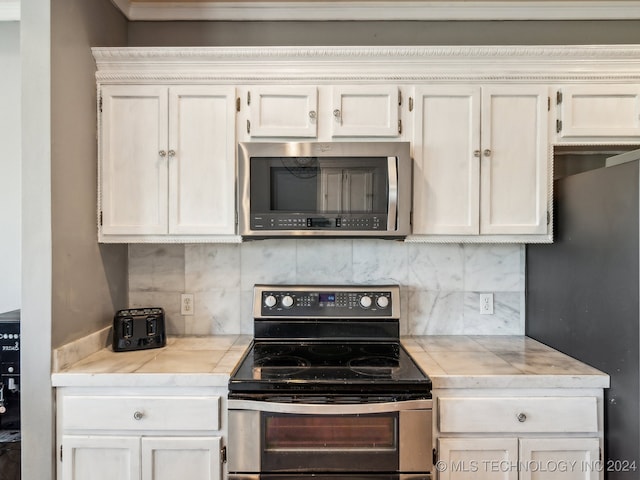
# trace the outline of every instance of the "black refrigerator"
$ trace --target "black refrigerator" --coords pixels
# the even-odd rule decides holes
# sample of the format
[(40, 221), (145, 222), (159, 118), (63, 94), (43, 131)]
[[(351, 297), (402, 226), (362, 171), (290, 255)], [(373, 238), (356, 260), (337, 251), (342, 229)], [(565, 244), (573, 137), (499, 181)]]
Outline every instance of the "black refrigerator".
[(626, 159), (639, 157), (632, 152), (608, 160), (609, 166), (563, 177), (554, 181), (554, 243), (549, 245), (528, 245), (526, 250), (526, 334), (531, 337), (578, 359), (610, 375), (611, 385), (605, 392), (605, 438), (604, 455), (605, 479), (640, 479), (640, 161)]

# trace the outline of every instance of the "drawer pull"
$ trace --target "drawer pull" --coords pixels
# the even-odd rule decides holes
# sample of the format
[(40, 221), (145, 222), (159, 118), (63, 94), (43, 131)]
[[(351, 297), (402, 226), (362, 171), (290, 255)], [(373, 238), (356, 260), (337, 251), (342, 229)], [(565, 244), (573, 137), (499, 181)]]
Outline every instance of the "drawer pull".
[(526, 414), (522, 413), (519, 413), (517, 416), (518, 421), (522, 423), (526, 421), (527, 417)]
[(135, 413), (134, 411), (133, 418), (136, 420), (141, 420), (144, 416), (143, 412), (137, 411)]

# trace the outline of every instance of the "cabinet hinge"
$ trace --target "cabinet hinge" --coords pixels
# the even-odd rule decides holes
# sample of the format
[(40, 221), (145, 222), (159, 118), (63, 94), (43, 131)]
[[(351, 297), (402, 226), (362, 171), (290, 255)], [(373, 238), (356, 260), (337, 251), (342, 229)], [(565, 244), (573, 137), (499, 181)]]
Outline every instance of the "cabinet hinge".
[(99, 218), (99, 223), (101, 227), (103, 224), (103, 213), (104, 212), (100, 211)]
[(401, 106), (402, 104), (402, 93), (399, 89), (398, 94), (398, 105)]
[(599, 461), (602, 462), (603, 458), (602, 451), (602, 447), (599, 447)]
[(550, 111), (551, 107), (551, 99), (552, 98), (548, 97), (548, 111)]
[(250, 120), (247, 120), (247, 134), (250, 134)]
[(557, 120), (556, 123), (556, 133), (560, 133), (562, 130), (562, 122), (561, 120)]
[(101, 114), (103, 109), (103, 107), (102, 109), (103, 103), (103, 99), (102, 95), (100, 95), (99, 100), (99, 110)]
[(63, 458), (63, 447), (64, 446), (60, 445), (60, 454), (59, 452), (60, 458), (60, 462), (62, 462)]
[(239, 218), (237, 210), (235, 213), (235, 225), (237, 226), (239, 222)]
[(241, 108), (241, 101), (240, 97), (237, 97), (236, 100), (236, 111), (239, 112), (240, 112)]
[(398, 120), (398, 134), (402, 134), (402, 121), (400, 120)]
[(226, 446), (223, 446), (220, 451), (221, 464), (222, 463), (226, 463), (227, 461), (227, 450)]
[(413, 110), (413, 105), (414, 107), (413, 103), (414, 105), (413, 97), (409, 97), (409, 112), (412, 112)]
[(561, 91), (558, 90), (556, 96), (556, 102), (558, 105), (562, 103), (563, 99), (563, 95)]
[(437, 462), (437, 458), (438, 458), (437, 454), (437, 450), (434, 448), (432, 451), (432, 458), (433, 464), (436, 464)]
[(547, 211), (547, 225), (549, 225), (551, 221), (551, 215), (549, 211)]
[(247, 93), (247, 105), (250, 105), (251, 101), (251, 94), (249, 90)]

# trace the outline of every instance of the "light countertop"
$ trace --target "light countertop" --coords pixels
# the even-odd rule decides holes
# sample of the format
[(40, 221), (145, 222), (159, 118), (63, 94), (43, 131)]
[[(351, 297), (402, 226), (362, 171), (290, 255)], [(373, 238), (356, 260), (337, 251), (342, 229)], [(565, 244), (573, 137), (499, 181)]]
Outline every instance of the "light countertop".
[[(423, 370), (431, 377), (434, 388), (605, 388), (609, 386), (609, 376), (597, 370), (529, 338), (521, 336), (435, 336), (403, 337), (402, 342)], [(52, 382), (54, 387), (69, 386), (209, 386), (222, 387), (227, 385), (229, 376), (251, 341), (251, 335), (223, 335), (206, 337), (169, 337), (167, 347), (133, 352), (113, 352), (110, 346), (80, 359), (52, 374)]]
[(598, 370), (530, 338), (523, 336), (457, 336), (434, 336), (404, 337), (402, 341), (405, 347), (421, 367), (431, 378), (434, 388), (609, 388), (609, 376)]

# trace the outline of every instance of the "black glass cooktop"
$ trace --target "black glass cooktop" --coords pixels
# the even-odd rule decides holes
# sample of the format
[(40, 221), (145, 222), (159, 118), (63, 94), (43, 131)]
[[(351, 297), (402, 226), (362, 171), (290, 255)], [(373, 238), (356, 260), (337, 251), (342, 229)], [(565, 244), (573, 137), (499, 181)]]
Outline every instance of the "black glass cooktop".
[(313, 341), (305, 342), (255, 341), (231, 377), (229, 387), (231, 393), (255, 393), (276, 392), (280, 394), (305, 392), (333, 394), (391, 394), (430, 393), (431, 380), (422, 372), (399, 342), (331, 342)]

